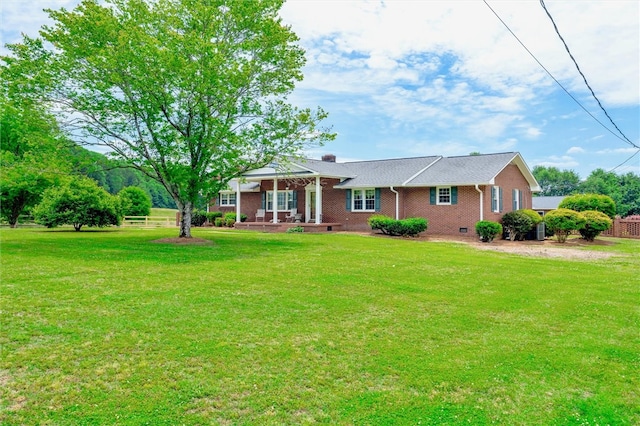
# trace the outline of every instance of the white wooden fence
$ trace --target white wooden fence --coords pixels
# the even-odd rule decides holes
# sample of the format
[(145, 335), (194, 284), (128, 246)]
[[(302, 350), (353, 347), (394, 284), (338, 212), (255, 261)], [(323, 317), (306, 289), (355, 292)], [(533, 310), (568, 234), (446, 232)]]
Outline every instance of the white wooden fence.
[(171, 217), (155, 216), (125, 216), (122, 221), (121, 226), (124, 227), (152, 228), (163, 227), (176, 227), (176, 219)]

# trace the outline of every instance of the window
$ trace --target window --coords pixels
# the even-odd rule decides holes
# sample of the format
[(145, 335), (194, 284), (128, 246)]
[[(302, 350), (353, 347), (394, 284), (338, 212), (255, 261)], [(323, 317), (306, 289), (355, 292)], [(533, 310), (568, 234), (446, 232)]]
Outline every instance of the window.
[(234, 193), (220, 193), (220, 206), (235, 206), (236, 204), (236, 194)]
[(522, 192), (518, 189), (513, 189), (512, 192), (512, 201), (513, 199), (512, 206), (512, 210), (514, 211), (518, 210), (522, 208)]
[(375, 211), (376, 207), (376, 193), (375, 189), (353, 189), (352, 192), (352, 204), (351, 211)]
[(491, 186), (491, 200), (492, 212), (493, 212), (497, 213), (502, 212), (503, 208), (502, 195), (502, 188), (501, 188), (497, 186), (493, 186), (492, 188)]
[[(290, 210), (296, 207), (294, 191), (290, 190), (285, 190), (283, 191), (278, 191), (277, 194), (278, 199), (277, 208), (278, 211), (283, 211)], [(267, 191), (266, 203), (266, 207), (267, 211), (273, 211), (273, 191)]]
[(437, 190), (437, 204), (440, 205), (450, 205), (451, 203), (451, 187), (438, 187)]

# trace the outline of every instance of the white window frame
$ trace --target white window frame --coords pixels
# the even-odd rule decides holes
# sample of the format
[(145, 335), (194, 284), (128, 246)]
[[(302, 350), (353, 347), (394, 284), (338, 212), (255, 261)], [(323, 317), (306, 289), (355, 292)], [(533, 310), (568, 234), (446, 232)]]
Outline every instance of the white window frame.
[[(287, 211), (293, 209), (293, 190), (278, 190), (278, 212)], [(266, 191), (266, 211), (273, 212), (273, 191)], [(280, 204), (280, 201), (283, 201), (283, 204)]]
[[(452, 187), (450, 186), (443, 186), (441, 187), (436, 187), (436, 205), (451, 205), (452, 203)], [(446, 201), (441, 201), (441, 199), (447, 197), (448, 197), (448, 202)], [(441, 191), (444, 191), (447, 190), (448, 194), (445, 193), (441, 194)]]
[(515, 196), (515, 198), (512, 203), (516, 205), (516, 209), (514, 210), (518, 210), (522, 209), (522, 206), (520, 204), (520, 197), (521, 191), (518, 189), (513, 189), (515, 190), (511, 193)]
[(500, 211), (500, 187), (498, 186), (493, 186), (492, 188), (493, 194), (492, 205), (494, 201), (495, 203), (495, 209), (492, 210), (492, 212), (497, 213), (501, 212)]
[(230, 207), (236, 205), (236, 193), (232, 192), (228, 193), (220, 193), (220, 206)]
[[(361, 189), (352, 189), (351, 211), (358, 212), (375, 212), (376, 198), (375, 199), (376, 193), (375, 188), (363, 188)], [(356, 204), (357, 202), (361, 202), (361, 207), (357, 209)], [(369, 204), (371, 208), (367, 208), (367, 204)]]

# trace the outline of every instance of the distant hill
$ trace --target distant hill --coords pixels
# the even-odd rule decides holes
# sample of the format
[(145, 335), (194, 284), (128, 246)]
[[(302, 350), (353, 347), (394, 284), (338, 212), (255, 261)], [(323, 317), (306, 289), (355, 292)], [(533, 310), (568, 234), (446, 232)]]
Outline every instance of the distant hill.
[(75, 145), (70, 148), (70, 155), (73, 168), (75, 172), (89, 177), (93, 179), (102, 187), (112, 194), (117, 194), (122, 188), (130, 186), (136, 186), (141, 188), (149, 194), (152, 200), (152, 206), (158, 208), (167, 208), (176, 209), (175, 203), (164, 187), (156, 181), (146, 176), (138, 170), (129, 167), (125, 167), (117, 161), (109, 158), (103, 154), (88, 150), (78, 145)]

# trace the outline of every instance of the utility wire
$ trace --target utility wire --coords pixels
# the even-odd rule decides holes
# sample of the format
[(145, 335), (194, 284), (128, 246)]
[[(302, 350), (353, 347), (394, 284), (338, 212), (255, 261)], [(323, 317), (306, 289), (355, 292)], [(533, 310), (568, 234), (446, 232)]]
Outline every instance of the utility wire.
[(614, 132), (605, 125), (582, 105), (552, 74), (537, 58), (526, 46), (502, 19), (492, 7), (488, 4), (487, 0), (483, 0), (485, 4), (505, 27), (514, 37), (520, 44), (529, 54), (551, 78), (555, 81), (557, 85), (561, 87), (565, 92), (570, 97), (590, 116), (597, 122), (605, 129), (617, 138), (625, 142), (629, 143), (636, 148), (640, 148), (633, 143), (629, 141), (624, 139), (619, 135)]
[(611, 172), (612, 172), (619, 168), (635, 157), (637, 155), (640, 153), (640, 149), (637, 150), (637, 151), (624, 161), (616, 166), (610, 170), (608, 171)]
[(599, 106), (611, 123), (624, 139), (631, 145), (636, 148), (640, 149), (640, 147), (631, 141), (620, 129), (615, 123), (606, 110), (594, 92), (587, 80), (586, 77), (580, 68), (576, 60), (572, 54), (566, 42), (560, 33), (558, 28), (553, 18), (548, 10), (545, 5), (544, 0), (540, 0), (540, 4), (545, 11), (552, 23), (556, 33), (562, 42), (565, 48), (571, 59), (575, 65), (579, 73), (582, 77), (587, 87), (596, 101)]

